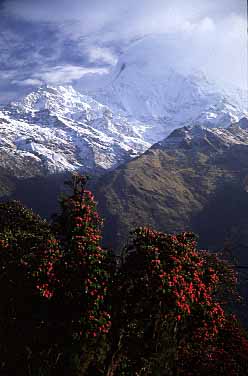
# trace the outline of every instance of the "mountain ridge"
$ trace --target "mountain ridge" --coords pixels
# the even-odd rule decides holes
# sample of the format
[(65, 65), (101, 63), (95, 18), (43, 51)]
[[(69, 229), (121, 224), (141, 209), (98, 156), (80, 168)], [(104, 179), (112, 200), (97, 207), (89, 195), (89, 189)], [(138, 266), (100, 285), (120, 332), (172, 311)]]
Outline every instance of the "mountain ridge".
[(135, 42), (120, 56), (119, 60), (112, 70), (105, 85), (101, 84), (98, 89), (89, 91), (90, 95), (108, 106), (114, 111), (119, 111), (124, 115), (153, 125), (144, 135), (151, 144), (165, 137), (174, 129), (189, 124), (199, 124), (211, 127), (222, 126), (229, 126), (230, 122), (235, 122), (248, 114), (248, 92), (232, 85), (212, 82), (204, 72), (191, 68), (187, 70), (180, 59), (171, 58), (166, 51), (168, 41), (166, 36), (150, 35)]
[[(248, 131), (241, 128), (238, 123), (226, 129), (209, 129), (205, 128), (206, 134), (201, 130), (200, 135), (195, 133), (195, 129), (186, 131), (197, 138), (189, 143), (168, 143), (169, 137), (164, 141), (153, 146), (141, 156), (119, 167), (114, 171), (107, 173), (100, 178), (94, 189), (99, 205), (100, 212), (106, 220), (106, 226), (105, 239), (106, 243), (114, 248), (122, 246), (124, 240), (132, 229), (138, 226), (149, 225), (161, 231), (172, 232), (191, 230), (200, 235), (201, 243), (206, 247), (214, 248), (223, 246), (224, 242), (234, 229), (245, 228), (246, 218), (246, 210), (248, 206), (247, 186), (248, 172)], [(186, 134), (185, 128), (173, 132)], [(245, 232), (246, 239), (248, 239), (248, 228)], [(210, 136), (215, 138), (208, 139), (205, 135)], [(245, 139), (239, 139), (241, 133)], [(111, 234), (106, 230), (111, 227)], [(115, 237), (112, 233), (118, 233)], [(226, 140), (227, 135), (231, 137)]]
[(73, 171), (78, 170), (95, 172), (114, 167), (120, 163), (142, 152), (151, 145), (143, 141), (133, 124), (126, 119), (114, 114), (106, 107), (86, 96), (79, 94), (71, 87), (66, 88), (62, 87), (55, 88), (51, 87), (44, 87), (30, 94), (21, 101), (4, 107), (0, 111), (0, 117), (1, 127), (0, 131), (1, 149), (8, 149), (9, 153), (13, 153), (21, 158), (28, 156), (40, 161), (41, 168), (47, 172), (55, 173), (68, 170)]

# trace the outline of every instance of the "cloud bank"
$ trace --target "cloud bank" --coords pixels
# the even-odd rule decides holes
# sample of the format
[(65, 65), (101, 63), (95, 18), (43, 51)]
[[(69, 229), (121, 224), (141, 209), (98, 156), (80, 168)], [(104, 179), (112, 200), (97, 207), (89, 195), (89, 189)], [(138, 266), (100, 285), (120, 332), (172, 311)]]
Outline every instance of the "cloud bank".
[(247, 85), (247, 39), (246, 0), (223, 0), (219, 1), (209, 0), (128, 0), (124, 1), (110, 0), (45, 0), (41, 1), (25, 0), (5, 0), (2, 4), (0, 11), (3, 22), (0, 31), (1, 64), (0, 77), (5, 84), (9, 83), (21, 85), (34, 85), (40, 82), (63, 83), (73, 83), (79, 78), (88, 73), (104, 74), (116, 63), (119, 56), (136, 40), (141, 37), (152, 34), (162, 34), (173, 37), (174, 43), (165, 47), (166, 53), (176, 57), (178, 49), (185, 65), (204, 70), (213, 80), (228, 81), (243, 87)]

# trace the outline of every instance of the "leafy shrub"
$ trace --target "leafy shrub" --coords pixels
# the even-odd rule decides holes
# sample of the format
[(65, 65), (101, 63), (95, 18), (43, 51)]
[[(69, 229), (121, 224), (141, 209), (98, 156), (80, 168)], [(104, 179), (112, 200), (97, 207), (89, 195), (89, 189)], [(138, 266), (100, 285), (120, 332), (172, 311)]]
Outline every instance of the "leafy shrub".
[(85, 188), (87, 179), (76, 174), (71, 182), (72, 194), (61, 199), (61, 213), (55, 217), (51, 225), (17, 202), (0, 204), (0, 291), (1, 295), (0, 318), (0, 369), (2, 375), (21, 375), (44, 376), (57, 375), (148, 376), (193, 375), (246, 375), (248, 367), (248, 339), (238, 321), (228, 311), (229, 300), (236, 299), (236, 275), (228, 263), (220, 260), (217, 255), (198, 250), (195, 234), (189, 233), (169, 235), (148, 228), (137, 228), (118, 262), (109, 251), (102, 248), (101, 243), (102, 222), (96, 210), (93, 194)]

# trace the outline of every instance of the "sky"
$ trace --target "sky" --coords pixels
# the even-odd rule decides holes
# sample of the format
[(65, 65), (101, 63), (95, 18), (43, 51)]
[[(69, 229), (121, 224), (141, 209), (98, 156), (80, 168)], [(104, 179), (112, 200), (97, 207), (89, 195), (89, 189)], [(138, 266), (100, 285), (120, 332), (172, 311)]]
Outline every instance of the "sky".
[(173, 44), (164, 46), (165, 56), (178, 56), (175, 51), (179, 51), (182, 62), (204, 71), (215, 81), (225, 80), (244, 87), (247, 83), (247, 0), (124, 0), (0, 0), (0, 103), (5, 103), (22, 95), (43, 84), (58, 85), (73, 84), (90, 74), (101, 76), (107, 75), (115, 65), (120, 57), (135, 41), (145, 36), (161, 34), (173, 38)]

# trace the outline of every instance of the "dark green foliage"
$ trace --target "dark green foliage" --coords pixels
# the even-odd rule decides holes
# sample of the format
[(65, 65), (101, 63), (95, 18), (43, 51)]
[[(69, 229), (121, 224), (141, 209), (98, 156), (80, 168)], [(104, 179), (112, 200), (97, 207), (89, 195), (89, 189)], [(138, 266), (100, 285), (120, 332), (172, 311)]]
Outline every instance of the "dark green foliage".
[(224, 312), (235, 289), (235, 276), (229, 264), (221, 261), (216, 255), (198, 251), (194, 234), (184, 233), (169, 235), (147, 228), (137, 228), (120, 259), (115, 259), (112, 254), (101, 246), (102, 221), (98, 214), (92, 193), (85, 188), (86, 178), (75, 175), (72, 182), (72, 194), (61, 201), (61, 212), (53, 221), (51, 225), (18, 202), (0, 203), (0, 375), (7, 376), (52, 376), (56, 375), (75, 376), (153, 376), (218, 375), (245, 376), (248, 365), (248, 341), (238, 322)]
[[(201, 362), (205, 358), (204, 366), (207, 373), (213, 370), (224, 376), (220, 365), (221, 357), (212, 357), (215, 352), (221, 354), (224, 347), (228, 348), (227, 338), (222, 335), (226, 332), (227, 324), (223, 309), (227, 302), (227, 297), (232, 296), (235, 291), (235, 275), (229, 265), (221, 261), (214, 255), (196, 250), (196, 239), (192, 233), (184, 233), (177, 235), (168, 235), (146, 228), (140, 228), (134, 232), (132, 241), (126, 251), (116, 277), (114, 301), (116, 305), (114, 309), (112, 333), (113, 347), (112, 367), (109, 375), (155, 375), (160, 376), (183, 375), (189, 375), (194, 363), (194, 375), (200, 375), (202, 368)], [(248, 366), (247, 351), (248, 341), (240, 334), (234, 347), (242, 345), (244, 349), (240, 354), (232, 357), (232, 369), (229, 363), (225, 365), (225, 372), (240, 369), (239, 359), (243, 359), (244, 368), (237, 375), (244, 375), (243, 370)], [(235, 331), (230, 331), (230, 339)]]
[(18, 368), (20, 375), (26, 375), (30, 372), (33, 372), (33, 363), (36, 370), (39, 366), (41, 354), (44, 354), (42, 362), (46, 363), (46, 359), (50, 365), (52, 361), (49, 336), (49, 331), (44, 321), (44, 317), (47, 316), (48, 307), (42, 300), (36, 288), (35, 282), (32, 272), (38, 262), (39, 252), (50, 235), (48, 224), (29, 210), (25, 208), (18, 202), (11, 202), (0, 205), (0, 293), (1, 297), (0, 316), (0, 336), (1, 340), (0, 345), (0, 366), (1, 372), (10, 375), (15, 375)]

